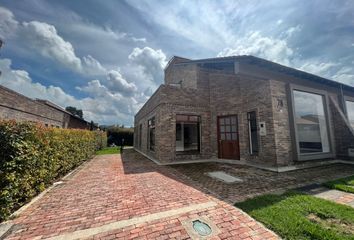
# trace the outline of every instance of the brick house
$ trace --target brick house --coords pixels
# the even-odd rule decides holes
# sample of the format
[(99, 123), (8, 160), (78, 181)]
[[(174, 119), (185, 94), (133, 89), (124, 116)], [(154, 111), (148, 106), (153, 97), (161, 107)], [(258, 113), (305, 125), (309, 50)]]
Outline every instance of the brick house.
[(22, 121), (27, 121), (40, 123), (44, 125), (49, 127), (66, 128), (87, 129), (91, 129), (95, 130), (97, 127), (86, 121), (74, 115), (57, 105), (49, 101), (40, 99), (32, 99), (25, 96), (17, 92), (0, 85), (0, 119)]
[(172, 58), (165, 69), (165, 82), (156, 91), (135, 116), (135, 129), (134, 148), (138, 151), (157, 163), (164, 164), (205, 161), (214, 161), (240, 163), (263, 167), (278, 167), (309, 163), (321, 163), (335, 159), (350, 160), (354, 147), (354, 88), (340, 83), (252, 56), (236, 56), (230, 57), (194, 60), (177, 57)]

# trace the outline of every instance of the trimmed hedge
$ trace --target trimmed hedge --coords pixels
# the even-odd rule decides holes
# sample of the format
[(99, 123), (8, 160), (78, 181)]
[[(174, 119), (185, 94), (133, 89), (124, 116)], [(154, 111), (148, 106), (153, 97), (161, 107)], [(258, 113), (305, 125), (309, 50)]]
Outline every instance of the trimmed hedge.
[(40, 125), (26, 122), (18, 123), (14, 121), (0, 121), (0, 221), (4, 220), (14, 211), (23, 205), (40, 192), (44, 190), (51, 183), (82, 163), (93, 155), (95, 151), (106, 146), (107, 137), (105, 132), (92, 131), (75, 129), (66, 129), (46, 128)]

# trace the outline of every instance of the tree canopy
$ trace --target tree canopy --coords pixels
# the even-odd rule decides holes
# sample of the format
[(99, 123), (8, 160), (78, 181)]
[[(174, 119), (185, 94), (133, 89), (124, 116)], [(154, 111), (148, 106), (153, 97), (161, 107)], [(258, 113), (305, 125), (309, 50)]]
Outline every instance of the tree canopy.
[(75, 116), (79, 117), (79, 118), (83, 119), (83, 111), (80, 109), (75, 108), (77, 107), (68, 106), (64, 109), (69, 112)]

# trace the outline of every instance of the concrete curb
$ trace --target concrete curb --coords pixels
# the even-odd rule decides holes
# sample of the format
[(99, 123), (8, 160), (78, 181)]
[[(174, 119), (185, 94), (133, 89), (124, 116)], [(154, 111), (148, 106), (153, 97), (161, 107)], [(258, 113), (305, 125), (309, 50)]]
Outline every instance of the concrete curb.
[(168, 163), (162, 163), (159, 161), (151, 157), (146, 154), (135, 148), (133, 148), (135, 151), (141, 154), (158, 165), (164, 166), (175, 165), (187, 164), (198, 163), (206, 163), (210, 162), (217, 163), (222, 163), (248, 166), (279, 173), (309, 168), (311, 168), (330, 165), (339, 163), (343, 164), (347, 164), (354, 165), (354, 161), (350, 161), (337, 159), (318, 162), (313, 163), (313, 162), (299, 164), (297, 165), (278, 167), (262, 166), (264, 165), (248, 163), (244, 161), (240, 160), (217, 159), (204, 159), (187, 161), (183, 161)]
[[(32, 205), (39, 200), (47, 193), (57, 186), (64, 183), (67, 179), (83, 168), (97, 156), (93, 156), (92, 158), (82, 163), (82, 164), (71, 171), (63, 177), (59, 179), (49, 187), (35, 197), (29, 202), (21, 207), (13, 213), (11, 214), (9, 218), (17, 218), (23, 212)], [(4, 239), (14, 225), (12, 220), (11, 220), (1, 223), (0, 224), (0, 240)]]
[(5, 238), (9, 232), (9, 231), (14, 224), (10, 221), (6, 221), (8, 222), (4, 222), (0, 224), (0, 240), (5, 239)]

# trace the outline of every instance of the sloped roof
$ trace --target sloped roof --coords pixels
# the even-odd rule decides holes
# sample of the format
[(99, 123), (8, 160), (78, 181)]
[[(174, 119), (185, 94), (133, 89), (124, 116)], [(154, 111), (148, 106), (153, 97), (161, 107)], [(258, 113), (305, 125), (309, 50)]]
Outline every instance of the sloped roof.
[(171, 60), (175, 59), (173, 58), (185, 59), (185, 61), (181, 61), (174, 64), (179, 65), (186, 64), (207, 63), (211, 63), (226, 62), (230, 61), (234, 62), (239, 61), (237, 62), (242, 62), (253, 65), (256, 65), (260, 67), (266, 68), (269, 70), (278, 72), (307, 80), (312, 81), (323, 83), (329, 85), (338, 87), (342, 87), (342, 88), (350, 91), (354, 91), (354, 87), (349, 85), (345, 84), (329, 79), (313, 74), (300, 70), (286, 66), (264, 59), (250, 55), (240, 55), (238, 56), (233, 56), (223, 57), (211, 58), (192, 60), (184, 58), (178, 57), (173, 57)]

